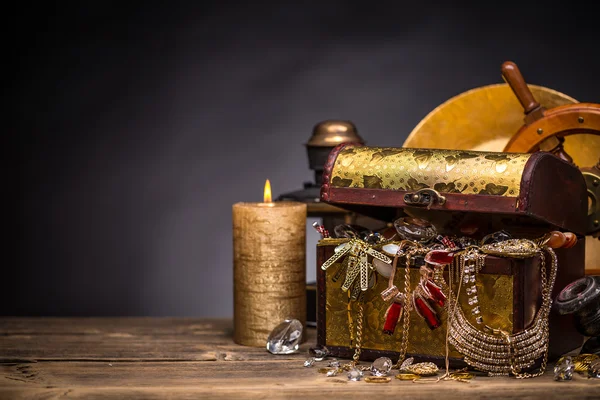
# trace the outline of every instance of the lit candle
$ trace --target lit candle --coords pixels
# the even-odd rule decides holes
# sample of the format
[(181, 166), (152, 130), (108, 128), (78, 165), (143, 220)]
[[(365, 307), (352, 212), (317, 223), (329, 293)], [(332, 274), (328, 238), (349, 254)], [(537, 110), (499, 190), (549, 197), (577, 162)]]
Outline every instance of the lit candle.
[(306, 316), (306, 224), (307, 206), (303, 203), (287, 201), (272, 202), (270, 182), (266, 180), (264, 192), (264, 203), (251, 203), (243, 202), (234, 204), (232, 210), (233, 226), (234, 276), (234, 341), (239, 344), (250, 346), (264, 347), (270, 331), (287, 318), (297, 318), (305, 328)]

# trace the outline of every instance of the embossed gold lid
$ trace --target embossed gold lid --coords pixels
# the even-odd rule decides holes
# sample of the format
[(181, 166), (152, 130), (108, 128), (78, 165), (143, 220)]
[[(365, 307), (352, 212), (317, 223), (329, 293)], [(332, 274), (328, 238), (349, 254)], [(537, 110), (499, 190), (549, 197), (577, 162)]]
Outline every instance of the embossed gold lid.
[(306, 145), (316, 147), (334, 147), (339, 144), (344, 143), (351, 142), (364, 144), (363, 139), (358, 134), (356, 127), (352, 122), (344, 120), (326, 120), (316, 124), (313, 129), (313, 132), (311, 137)]

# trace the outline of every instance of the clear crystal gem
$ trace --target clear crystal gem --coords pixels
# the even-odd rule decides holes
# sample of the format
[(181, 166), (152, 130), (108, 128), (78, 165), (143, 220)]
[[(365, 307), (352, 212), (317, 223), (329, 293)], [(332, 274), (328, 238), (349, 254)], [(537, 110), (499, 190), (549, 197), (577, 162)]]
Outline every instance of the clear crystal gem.
[(571, 357), (567, 356), (558, 361), (554, 369), (554, 380), (559, 381), (564, 381), (571, 380), (573, 374), (574, 368), (574, 364)]
[(370, 368), (371, 374), (375, 376), (387, 376), (393, 365), (392, 360), (387, 357), (380, 357), (375, 360), (372, 364)]
[(363, 235), (363, 240), (372, 245), (375, 245), (381, 243), (385, 241), (385, 237), (379, 233), (377, 232), (367, 232), (367, 233)]
[(322, 361), (329, 354), (329, 350), (324, 346), (320, 345), (317, 345), (317, 346), (309, 348), (308, 352), (311, 357), (314, 357), (315, 361)]
[(311, 367), (313, 366), (315, 362), (315, 358), (313, 357), (312, 357), (308, 359), (304, 362), (304, 367)]
[(269, 335), (266, 344), (266, 349), (273, 354), (290, 354), (298, 350), (303, 331), (302, 323), (296, 319), (286, 319), (285, 321), (275, 327)]
[(341, 366), (341, 362), (335, 359), (329, 362), (328, 366), (334, 368), (340, 368)]
[(361, 380), (363, 376), (363, 372), (358, 369), (354, 367), (353, 368), (349, 370), (347, 375), (349, 380), (352, 381), (359, 381)]
[(473, 297), (468, 299), (468, 303), (469, 305), (473, 305), (478, 303), (478, 299), (477, 296), (475, 296)]
[(479, 324), (483, 324), (483, 318), (480, 316), (479, 315), (476, 319), (476, 322)]
[(469, 279), (471, 283), (474, 283), (476, 280), (476, 276), (474, 275), (470, 275), (470, 279)]
[(404, 217), (394, 221), (394, 226), (400, 238), (405, 239), (423, 242), (426, 242), (434, 238), (437, 234), (435, 227), (430, 223), (424, 219), (409, 217)]
[(412, 357), (410, 357), (405, 360), (404, 360), (400, 366), (399, 370), (402, 371), (406, 370), (409, 366), (413, 364), (414, 360), (414, 358)]
[(338, 371), (340, 370), (337, 369), (331, 369), (333, 370), (329, 370), (326, 375), (327, 377), (331, 377), (336, 376), (338, 375)]
[(476, 315), (480, 314), (481, 311), (480, 310), (479, 306), (476, 307), (472, 309), (472, 314), (474, 315)]
[(477, 293), (477, 288), (474, 284), (474, 286), (467, 288), (467, 290), (466, 290), (468, 295), (472, 295)]

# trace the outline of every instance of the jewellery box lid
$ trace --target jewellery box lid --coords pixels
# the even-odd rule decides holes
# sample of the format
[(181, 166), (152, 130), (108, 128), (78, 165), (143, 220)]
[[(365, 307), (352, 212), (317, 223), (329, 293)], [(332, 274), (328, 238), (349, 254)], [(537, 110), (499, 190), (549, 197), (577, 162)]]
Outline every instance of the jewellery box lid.
[(402, 214), (419, 215), (447, 214), (478, 215), (481, 220), (494, 216), (497, 221), (504, 219), (520, 226), (550, 226), (584, 235), (588, 203), (585, 181), (578, 168), (547, 152), (523, 153), (510, 153), (414, 148), (371, 147), (353, 143), (344, 143), (333, 149), (324, 168), (321, 201), (383, 221), (390, 222)]

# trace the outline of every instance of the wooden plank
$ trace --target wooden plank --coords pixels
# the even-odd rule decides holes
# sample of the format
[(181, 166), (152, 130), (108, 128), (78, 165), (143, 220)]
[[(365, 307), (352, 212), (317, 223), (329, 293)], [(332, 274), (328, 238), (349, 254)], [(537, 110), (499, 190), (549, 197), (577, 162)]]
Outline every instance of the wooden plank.
[(0, 368), (0, 398), (52, 398), (67, 395), (74, 398), (162, 398), (166, 397), (197, 398), (286, 398), (321, 399), (331, 396), (338, 398), (363, 398), (369, 396), (401, 396), (413, 399), (431, 399), (443, 393), (444, 399), (487, 398), (498, 395), (508, 399), (516, 398), (523, 399), (539, 398), (550, 399), (597, 399), (600, 393), (600, 381), (589, 379), (576, 375), (571, 382), (554, 382), (550, 371), (542, 377), (528, 380), (500, 377), (477, 377), (469, 384), (449, 381), (436, 383), (432, 381), (416, 383), (393, 379), (389, 384), (369, 384), (365, 382), (350, 382), (343, 376), (329, 378), (317, 372), (317, 367), (307, 368), (302, 366), (303, 356), (297, 355), (298, 360), (277, 360), (274, 355), (270, 362), (183, 362), (171, 363), (137, 362), (103, 363), (97, 362), (44, 362), (33, 364), (4, 366)]
[[(133, 361), (137, 360), (148, 361), (212, 361), (220, 359), (227, 360), (267, 360), (270, 355), (265, 348), (256, 348), (237, 345), (232, 341), (232, 320), (206, 320), (178, 318), (8, 318), (0, 320), (0, 362), (65, 360), (70, 361)], [(307, 342), (302, 346), (303, 352), (309, 347), (306, 343), (315, 342), (316, 333), (314, 328), (309, 328), (305, 331), (308, 336)]]
[(1, 317), (0, 322), (0, 335), (23, 334), (43, 335), (48, 334), (88, 335), (97, 334), (132, 334), (160, 336), (166, 335), (170, 336), (183, 334), (198, 335), (207, 335), (218, 338), (224, 335), (231, 338), (233, 334), (232, 319), (169, 318), (147, 317), (75, 317), (69, 318), (47, 317)]
[(430, 399), (443, 394), (445, 399), (485, 398), (501, 394), (503, 398), (586, 399), (600, 397), (600, 380), (589, 380), (576, 375), (573, 382), (554, 383), (550, 370), (545, 376), (530, 380), (478, 377), (469, 384), (455, 382), (417, 383), (395, 380), (388, 384), (375, 385), (364, 382), (349, 382), (344, 375), (330, 379), (316, 371), (326, 363), (317, 363), (313, 369), (303, 367), (307, 349), (315, 342), (315, 328), (308, 328), (308, 340), (296, 354), (275, 356), (263, 349), (238, 346), (232, 342), (232, 320), (213, 320), (166, 318), (6, 318), (0, 320), (0, 399), (73, 397), (78, 398), (233, 398), (315, 398), (334, 397), (363, 398), (367, 396), (403, 396), (416, 399)]

